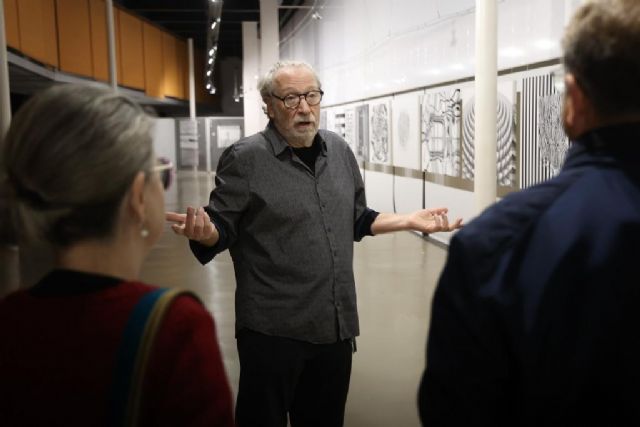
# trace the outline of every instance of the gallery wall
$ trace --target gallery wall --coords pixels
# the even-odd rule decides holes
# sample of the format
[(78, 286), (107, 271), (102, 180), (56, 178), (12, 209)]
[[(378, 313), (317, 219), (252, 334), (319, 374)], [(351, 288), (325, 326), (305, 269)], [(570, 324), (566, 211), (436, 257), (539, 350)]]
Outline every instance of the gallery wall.
[[(475, 25), (474, 0), (406, 0), (395, 2), (376, 0), (328, 0), (315, 3), (322, 19), (312, 19), (309, 12), (299, 12), (281, 33), (281, 58), (306, 60), (318, 71), (325, 94), (320, 126), (344, 135), (361, 163), (369, 205), (376, 210), (406, 212), (422, 207), (448, 206), (452, 216), (470, 219), (476, 215), (473, 202), (474, 94)], [(558, 114), (561, 96), (560, 40), (564, 27), (581, 0), (504, 0), (498, 2), (498, 86), (497, 192), (501, 196), (547, 179), (557, 173), (568, 143), (561, 129)], [(445, 243), (451, 239), (447, 232), (431, 236)]]

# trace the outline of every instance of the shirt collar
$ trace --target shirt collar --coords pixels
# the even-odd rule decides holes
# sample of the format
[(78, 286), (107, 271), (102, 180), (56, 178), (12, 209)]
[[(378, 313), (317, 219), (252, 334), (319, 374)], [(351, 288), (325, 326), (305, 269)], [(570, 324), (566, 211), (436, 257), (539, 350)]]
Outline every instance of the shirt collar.
[[(275, 156), (277, 157), (285, 151), (291, 148), (282, 135), (278, 131), (272, 121), (270, 120), (263, 132), (263, 134), (267, 140), (271, 145)], [(326, 156), (327, 150), (327, 146), (326, 142), (321, 135), (319, 130), (315, 135), (314, 143), (316, 140), (320, 143), (321, 151), (322, 155)]]

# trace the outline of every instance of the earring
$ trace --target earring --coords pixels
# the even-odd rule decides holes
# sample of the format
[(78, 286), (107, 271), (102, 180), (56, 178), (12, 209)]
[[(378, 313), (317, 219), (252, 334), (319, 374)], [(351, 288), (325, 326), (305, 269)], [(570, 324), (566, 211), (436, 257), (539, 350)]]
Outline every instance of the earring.
[(141, 230), (140, 231), (140, 236), (143, 238), (147, 238), (149, 236), (149, 232), (147, 228), (143, 226)]

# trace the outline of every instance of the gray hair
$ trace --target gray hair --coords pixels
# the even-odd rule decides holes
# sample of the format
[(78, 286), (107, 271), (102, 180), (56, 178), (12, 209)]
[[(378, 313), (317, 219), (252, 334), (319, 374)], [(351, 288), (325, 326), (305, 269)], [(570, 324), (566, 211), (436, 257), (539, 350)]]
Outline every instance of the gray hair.
[(564, 63), (566, 70), (574, 75), (599, 115), (606, 118), (622, 115), (640, 113), (640, 86), (637, 81), (640, 70), (640, 0), (592, 0), (580, 7), (568, 25), (563, 39)]
[(153, 153), (151, 135), (151, 121), (141, 107), (131, 100), (109, 89), (75, 85), (56, 85), (34, 96), (19, 110), (12, 122), (2, 147), (2, 171), (15, 203), (19, 230), (26, 233), (28, 239), (44, 240), (56, 247), (65, 247), (82, 240), (108, 238), (112, 233), (122, 200), (138, 171), (151, 171), (153, 164)]
[(277, 61), (272, 67), (259, 81), (258, 86), (263, 102), (267, 103), (273, 90), (275, 75), (282, 69), (287, 68), (304, 67), (312, 72), (318, 85), (318, 88), (321, 89), (321, 83), (317, 74), (311, 65), (303, 61), (285, 60), (287, 61)]

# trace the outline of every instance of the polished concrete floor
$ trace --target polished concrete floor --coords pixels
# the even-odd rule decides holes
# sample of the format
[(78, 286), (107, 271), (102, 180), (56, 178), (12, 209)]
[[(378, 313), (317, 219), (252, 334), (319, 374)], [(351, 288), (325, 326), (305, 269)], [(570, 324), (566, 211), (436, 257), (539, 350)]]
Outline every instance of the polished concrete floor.
[[(356, 277), (361, 334), (357, 341), (358, 351), (354, 356), (351, 383), (346, 412), (345, 427), (406, 427), (419, 426), (416, 403), (417, 388), (424, 367), (425, 345), (431, 301), (436, 281), (444, 263), (447, 251), (409, 232), (392, 234), (366, 238), (355, 246), (354, 268)], [(191, 255), (185, 238), (174, 235), (168, 225), (159, 243), (152, 251), (143, 268), (142, 279), (150, 283), (166, 286), (181, 286), (192, 290), (199, 294), (215, 318), (218, 336), (226, 367), (233, 389), (237, 390), (239, 367), (234, 335), (234, 300), (235, 280), (230, 256), (226, 251), (204, 267)], [(213, 179), (202, 174), (196, 175), (190, 172), (180, 172), (176, 185), (167, 193), (166, 210), (184, 211), (188, 205), (199, 206), (207, 203)]]

